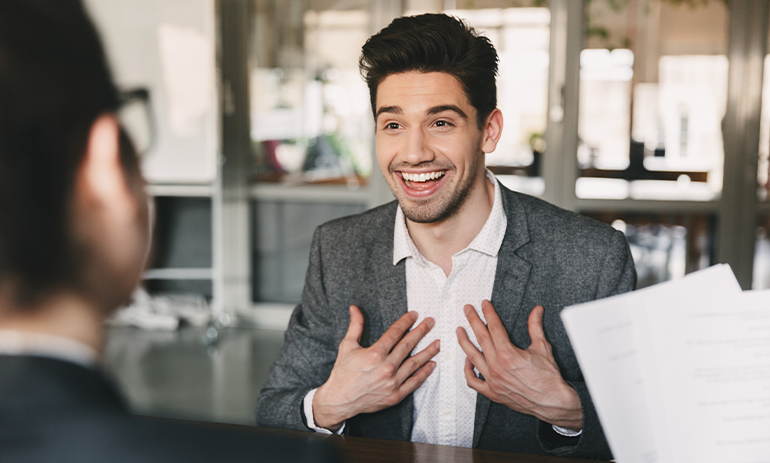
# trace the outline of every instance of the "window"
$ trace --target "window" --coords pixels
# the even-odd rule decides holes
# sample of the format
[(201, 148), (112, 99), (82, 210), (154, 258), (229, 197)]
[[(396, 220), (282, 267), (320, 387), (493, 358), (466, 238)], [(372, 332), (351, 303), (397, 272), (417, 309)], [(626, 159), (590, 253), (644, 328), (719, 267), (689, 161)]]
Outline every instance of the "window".
[(726, 111), (728, 74), (727, 45), (727, 5), (720, 1), (688, 3), (665, 1), (654, 2), (626, 2), (592, 1), (587, 6), (585, 47), (580, 56), (580, 101), (578, 163), (581, 175), (576, 184), (577, 198), (710, 201), (719, 199), (722, 187), (724, 148), (721, 125)]
[(367, 88), (360, 76), (357, 65), (361, 46), (369, 36), (370, 16), (368, 2), (358, 2), (352, 9), (332, 9), (317, 2), (292, 1), (280, 2), (255, 0), (252, 33), (252, 51), (250, 55), (251, 133), (255, 156), (255, 178), (257, 182), (291, 183), (341, 183), (353, 188), (365, 183), (372, 170), (371, 152), (373, 129)]

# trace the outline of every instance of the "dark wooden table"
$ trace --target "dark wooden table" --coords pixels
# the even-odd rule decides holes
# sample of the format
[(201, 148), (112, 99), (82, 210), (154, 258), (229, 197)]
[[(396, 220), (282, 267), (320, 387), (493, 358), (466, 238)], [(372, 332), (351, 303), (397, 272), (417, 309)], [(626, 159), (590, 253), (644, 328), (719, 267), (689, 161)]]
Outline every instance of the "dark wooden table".
[(515, 463), (603, 463), (592, 460), (525, 454), (447, 446), (368, 438), (344, 436), (332, 436), (306, 432), (230, 424), (183, 420), (171, 420), (209, 427), (223, 428), (245, 432), (271, 433), (313, 439), (328, 440), (339, 448), (349, 463)]
[(588, 460), (548, 456), (523, 454), (497, 451), (396, 441), (356, 437), (348, 437), (334, 436), (329, 438), (341, 447), (348, 456), (351, 463), (467, 463), (584, 463), (589, 462), (596, 463), (596, 460)]

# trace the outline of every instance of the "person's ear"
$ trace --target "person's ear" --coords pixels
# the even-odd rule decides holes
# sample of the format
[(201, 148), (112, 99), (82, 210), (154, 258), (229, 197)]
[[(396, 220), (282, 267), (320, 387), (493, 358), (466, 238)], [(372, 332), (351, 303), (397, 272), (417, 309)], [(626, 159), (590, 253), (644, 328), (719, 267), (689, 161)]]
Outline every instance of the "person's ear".
[(495, 108), (487, 118), (486, 122), (482, 130), (482, 137), (481, 150), (486, 154), (495, 151), (497, 144), (501, 136), (503, 128), (503, 117), (502, 113), (499, 109)]
[(108, 206), (110, 214), (122, 221), (134, 215), (135, 205), (125, 178), (120, 158), (120, 127), (114, 115), (106, 114), (99, 117), (93, 124), (90, 131), (85, 156), (78, 177), (78, 191), (87, 204), (101, 207)]

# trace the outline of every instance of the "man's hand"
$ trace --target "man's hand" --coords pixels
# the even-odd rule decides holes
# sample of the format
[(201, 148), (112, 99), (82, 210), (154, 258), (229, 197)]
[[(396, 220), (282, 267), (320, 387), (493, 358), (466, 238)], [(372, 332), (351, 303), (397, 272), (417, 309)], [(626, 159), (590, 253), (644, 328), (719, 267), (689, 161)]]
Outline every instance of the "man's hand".
[(406, 360), (419, 341), (431, 330), (435, 323), (432, 318), (427, 318), (413, 330), (408, 331), (418, 318), (416, 312), (410, 312), (404, 315), (389, 328), (378, 341), (368, 348), (363, 348), (360, 344), (365, 319), (357, 306), (351, 305), (350, 310), (350, 325), (345, 337), (340, 344), (337, 359), (327, 382), (318, 389), (313, 399), (313, 417), (317, 426), (332, 430), (338, 429), (344, 421), (361, 413), (371, 413), (396, 405), (423, 383), (435, 368), (435, 362), (430, 361), (440, 350), (439, 340), (435, 341), (425, 349)]
[[(485, 299), (482, 303), (482, 310), (487, 322), (488, 328), (471, 305), (465, 305), (465, 313), (483, 353), (476, 348), (462, 327), (457, 329), (458, 340), (466, 356), (465, 374), (468, 386), (497, 403), (502, 404), (513, 410), (536, 417), (545, 422), (576, 431), (582, 429), (582, 408), (576, 391), (563, 380), (552, 353), (552, 349), (545, 337), (542, 324), (543, 306), (536, 306), (529, 315), (528, 323), (531, 345), (523, 351), (512, 344), (505, 329), (492, 304)], [(476, 376), (473, 370), (474, 365), (483, 376), (483, 380)]]

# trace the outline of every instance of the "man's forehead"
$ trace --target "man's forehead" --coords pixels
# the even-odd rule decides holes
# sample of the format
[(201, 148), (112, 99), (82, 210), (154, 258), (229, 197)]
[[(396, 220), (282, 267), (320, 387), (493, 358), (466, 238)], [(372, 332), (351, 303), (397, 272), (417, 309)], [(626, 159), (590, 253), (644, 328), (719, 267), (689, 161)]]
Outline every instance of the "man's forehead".
[(427, 112), (432, 108), (439, 106), (455, 106), (468, 111), (470, 107), (470, 103), (459, 81), (450, 74), (439, 72), (431, 72), (427, 73), (412, 72), (393, 74), (385, 78), (378, 86), (376, 106), (377, 114), (381, 113), (383, 109), (393, 112), (403, 112), (409, 109), (415, 110), (419, 107), (422, 111)]

